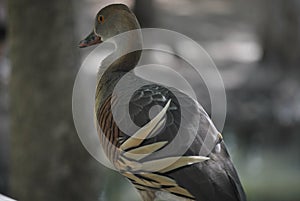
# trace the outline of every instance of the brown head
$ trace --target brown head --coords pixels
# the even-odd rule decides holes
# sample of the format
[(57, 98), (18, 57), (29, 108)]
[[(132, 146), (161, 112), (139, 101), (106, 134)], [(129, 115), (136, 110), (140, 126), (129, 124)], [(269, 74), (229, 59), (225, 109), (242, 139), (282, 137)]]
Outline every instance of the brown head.
[(117, 35), (131, 30), (140, 29), (140, 26), (135, 16), (126, 5), (122, 4), (113, 4), (108, 6), (107, 6), (100, 10), (95, 17), (95, 21), (93, 30), (84, 40), (80, 41), (79, 46), (81, 48), (87, 47), (93, 45), (98, 44), (108, 39)]

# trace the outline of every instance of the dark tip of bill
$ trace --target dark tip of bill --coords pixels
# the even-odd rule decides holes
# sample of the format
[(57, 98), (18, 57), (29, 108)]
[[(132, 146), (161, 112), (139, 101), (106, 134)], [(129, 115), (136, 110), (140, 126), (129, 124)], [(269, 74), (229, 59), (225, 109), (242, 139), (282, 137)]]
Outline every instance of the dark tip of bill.
[(87, 44), (85, 40), (83, 40), (79, 42), (78, 47), (81, 48), (87, 47)]

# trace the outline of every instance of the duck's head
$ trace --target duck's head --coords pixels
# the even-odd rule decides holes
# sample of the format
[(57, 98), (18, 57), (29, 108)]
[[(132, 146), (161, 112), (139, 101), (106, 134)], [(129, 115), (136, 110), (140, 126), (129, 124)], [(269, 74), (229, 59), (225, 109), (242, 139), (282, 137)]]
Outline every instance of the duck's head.
[(107, 6), (100, 10), (96, 16), (95, 20), (94, 29), (84, 40), (80, 41), (79, 46), (81, 48), (101, 43), (102, 42), (121, 33), (132, 30), (141, 28), (135, 16), (126, 5), (120, 4), (113, 4), (108, 6)]

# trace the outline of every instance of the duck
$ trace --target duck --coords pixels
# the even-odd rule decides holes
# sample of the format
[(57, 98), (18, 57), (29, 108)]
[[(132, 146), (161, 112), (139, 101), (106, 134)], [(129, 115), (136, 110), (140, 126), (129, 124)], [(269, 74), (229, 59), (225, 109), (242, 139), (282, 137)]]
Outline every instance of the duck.
[[(139, 23), (134, 13), (125, 4), (111, 4), (101, 9), (96, 15), (93, 29), (91, 33), (78, 44), (80, 48), (88, 47), (99, 44), (124, 33), (134, 34), (122, 42), (115, 42), (115, 51), (102, 61), (99, 71), (95, 97), (95, 119), (100, 142), (107, 157), (118, 171), (132, 183), (139, 193), (143, 201), (165, 200), (184, 201), (246, 201), (246, 196), (238, 175), (226, 147), (222, 136), (215, 127), (209, 116), (197, 101), (179, 90), (148, 81), (132, 73), (139, 61), (142, 53), (141, 42), (142, 38)], [(118, 83), (126, 76), (128, 81), (121, 85), (122, 89), (119, 95), (114, 93), (114, 89), (119, 86)], [(149, 111), (155, 106), (159, 106), (158, 110), (151, 116)], [(198, 125), (194, 137), (190, 129), (194, 125)], [(208, 145), (204, 139), (208, 137), (214, 141)], [(116, 53), (120, 52), (127, 53), (117, 57)], [(129, 51), (132, 46), (139, 47), (133, 51)], [(189, 125), (181, 129), (181, 123)], [(129, 120), (137, 126), (130, 126)], [(177, 138), (180, 128), (182, 134)], [(121, 126), (127, 127), (125, 132)], [(119, 109), (124, 106), (127, 110)], [(125, 98), (129, 102), (124, 104)], [(129, 112), (125, 116), (124, 111)], [(138, 82), (139, 87), (135, 89)], [(137, 89), (132, 93), (128, 92)], [(191, 119), (194, 124), (190, 123)]]

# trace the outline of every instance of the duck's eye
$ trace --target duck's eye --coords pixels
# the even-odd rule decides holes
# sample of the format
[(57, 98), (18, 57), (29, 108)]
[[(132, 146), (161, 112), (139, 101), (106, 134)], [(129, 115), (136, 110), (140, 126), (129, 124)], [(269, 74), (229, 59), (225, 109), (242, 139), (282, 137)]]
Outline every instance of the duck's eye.
[(103, 23), (104, 21), (104, 16), (103, 15), (99, 15), (97, 19), (99, 23)]

